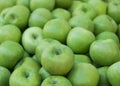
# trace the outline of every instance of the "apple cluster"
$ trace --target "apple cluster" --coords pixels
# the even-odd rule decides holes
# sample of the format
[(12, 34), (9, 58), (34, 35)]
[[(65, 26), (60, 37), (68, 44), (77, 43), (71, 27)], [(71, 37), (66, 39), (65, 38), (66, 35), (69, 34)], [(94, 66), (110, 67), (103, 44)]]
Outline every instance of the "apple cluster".
[(0, 0), (0, 86), (120, 86), (120, 42), (120, 0)]

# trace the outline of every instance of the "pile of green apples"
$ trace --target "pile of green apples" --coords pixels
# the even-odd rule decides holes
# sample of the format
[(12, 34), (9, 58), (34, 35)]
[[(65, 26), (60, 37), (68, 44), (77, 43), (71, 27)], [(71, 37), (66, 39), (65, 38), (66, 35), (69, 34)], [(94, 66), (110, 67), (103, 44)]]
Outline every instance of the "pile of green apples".
[(0, 86), (120, 86), (120, 0), (0, 0)]

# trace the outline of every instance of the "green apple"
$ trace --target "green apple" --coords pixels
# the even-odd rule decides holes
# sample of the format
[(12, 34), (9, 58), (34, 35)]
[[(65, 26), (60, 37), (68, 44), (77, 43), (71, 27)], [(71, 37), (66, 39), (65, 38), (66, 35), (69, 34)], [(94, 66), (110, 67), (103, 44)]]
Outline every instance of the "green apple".
[(98, 16), (93, 20), (94, 24), (95, 31), (94, 31), (96, 35), (104, 31), (108, 31), (113, 32), (115, 33), (117, 30), (117, 25), (115, 21), (113, 20), (114, 19), (107, 15), (100, 15)]
[(41, 82), (41, 78), (38, 72), (38, 71), (35, 70), (34, 66), (31, 67), (32, 64), (31, 63), (29, 67), (29, 65), (25, 66), (22, 66), (14, 70), (11, 75), (9, 81), (9, 86), (40, 86)]
[(12, 7), (14, 4), (12, 0), (0, 0), (0, 14), (1, 12), (1, 11), (5, 9), (5, 8)]
[(43, 28), (46, 23), (53, 18), (52, 14), (48, 9), (44, 8), (38, 8), (34, 10), (31, 14), (29, 18), (29, 20), (28, 24), (30, 27), (37, 26)]
[(102, 66), (104, 67), (99, 67), (98, 70), (100, 78), (99, 81), (98, 86), (110, 86), (110, 84), (108, 80), (107, 74), (108, 66)]
[(19, 28), (14, 25), (10, 24), (6, 24), (8, 25), (2, 25), (4, 26), (0, 27), (0, 43), (5, 42), (3, 41), (9, 40), (17, 42), (20, 42), (21, 36), (21, 32)]
[(71, 82), (65, 77), (63, 76), (49, 76), (51, 77), (47, 77), (42, 83), (41, 86), (72, 86)]
[(108, 15), (112, 17), (117, 23), (120, 23), (120, 16), (119, 13), (120, 15), (120, 10), (117, 9), (120, 9), (120, 1), (118, 0), (114, 0), (108, 3)]
[(120, 74), (120, 61), (119, 61), (115, 63), (114, 63), (110, 66), (108, 68), (107, 72), (107, 76), (109, 81), (112, 86), (120, 86), (120, 81), (119, 83), (120, 79), (120, 76), (119, 78)]
[(80, 15), (84, 15), (91, 19), (94, 19), (96, 16), (96, 12), (94, 8), (90, 5), (87, 3), (81, 3), (81, 5), (77, 6), (75, 10), (72, 12), (72, 16)]
[(9, 79), (11, 74), (9, 70), (6, 68), (2, 66), (0, 66), (0, 86), (9, 86)]
[(120, 46), (119, 43), (119, 38), (118, 37), (115, 33), (111, 32), (105, 31), (103, 32), (102, 32), (96, 36), (97, 41), (98, 40), (101, 40), (112, 39), (117, 43), (118, 47)]
[(49, 47), (47, 46), (51, 46), (53, 44), (60, 44), (60, 42), (56, 40), (48, 38), (41, 40), (37, 46), (35, 50), (35, 53), (37, 61), (41, 64), (41, 56), (43, 51), (47, 48)]
[(1, 43), (0, 48), (0, 65), (5, 67), (9, 69), (13, 69), (13, 68), (20, 59), (22, 59), (24, 52), (23, 48), (22, 47), (19, 43), (13, 41), (7, 40), (9, 41), (5, 41)]
[(92, 32), (94, 32), (94, 24), (92, 20), (86, 16), (84, 15), (79, 15), (71, 17), (70, 21), (69, 19), (69, 25), (70, 23), (71, 27), (82, 27)]
[(75, 54), (74, 57), (74, 62), (77, 63), (85, 62), (86, 63), (91, 63), (90, 57), (86, 56), (88, 55), (80, 54)]
[(38, 8), (45, 8), (49, 10), (53, 10), (53, 9), (55, 5), (55, 0), (30, 0), (30, 7), (31, 11), (33, 11)]
[(30, 8), (30, 0), (16, 0), (16, 5), (21, 5), (26, 6), (29, 10)]
[(50, 38), (55, 39), (61, 42), (61, 43), (65, 43), (66, 42), (66, 38), (68, 34), (71, 29), (71, 28), (68, 22), (63, 19), (62, 19), (56, 18), (58, 19), (53, 19), (47, 22), (45, 25), (43, 29), (43, 34), (45, 38)]
[(65, 19), (67, 22), (71, 17), (71, 13), (69, 11), (62, 8), (55, 8), (52, 12), (52, 14), (54, 18), (58, 18)]
[(111, 39), (107, 39), (105, 40), (97, 40), (95, 41), (91, 44), (89, 52), (90, 54), (91, 59), (97, 64), (101, 66), (108, 66), (112, 64), (117, 61), (118, 61), (119, 53), (119, 48), (115, 41)]
[(56, 7), (60, 8), (69, 9), (71, 5), (73, 0), (55, 0), (55, 3)]
[(73, 52), (68, 46), (61, 44), (53, 44), (55, 45), (48, 46), (43, 52), (41, 56), (41, 63), (43, 67), (47, 71), (51, 74), (58, 75), (64, 75), (68, 73), (71, 69), (73, 65), (74, 61), (74, 56)]
[(88, 0), (87, 4), (88, 3), (89, 4), (95, 9), (97, 16), (102, 14), (106, 14), (107, 12), (107, 5), (104, 1), (100, 0)]
[(16, 5), (12, 7), (5, 13), (5, 15), (3, 17), (4, 22), (7, 24), (13, 24), (17, 26), (22, 30), (24, 30), (27, 26), (28, 21), (30, 13), (29, 9), (27, 7), (20, 5)]
[(41, 67), (39, 71), (39, 73), (41, 77), (42, 80), (46, 79), (48, 77), (52, 75), (42, 67)]
[(23, 32), (22, 37), (22, 44), (26, 51), (30, 54), (34, 54), (35, 53), (35, 49), (39, 42), (43, 39), (43, 35), (42, 30), (40, 27), (29, 27)]
[(87, 53), (89, 49), (90, 45), (95, 39), (95, 37), (93, 33), (83, 28), (79, 27), (77, 27), (73, 28), (68, 34), (67, 39), (67, 46), (68, 46), (72, 49), (74, 53), (81, 53), (79, 54)]
[(120, 24), (118, 24), (118, 28), (117, 35), (120, 40)]
[(77, 65), (76, 63), (68, 74), (67, 77), (71, 82), (73, 86), (97, 86), (99, 79), (99, 74), (97, 69), (96, 68), (96, 67), (89, 63), (78, 63)]

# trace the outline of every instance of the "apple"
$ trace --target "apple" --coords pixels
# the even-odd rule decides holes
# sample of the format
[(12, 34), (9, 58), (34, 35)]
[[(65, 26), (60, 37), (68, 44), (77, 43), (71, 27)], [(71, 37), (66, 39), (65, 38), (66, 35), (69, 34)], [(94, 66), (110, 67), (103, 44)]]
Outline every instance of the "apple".
[(35, 50), (35, 55), (37, 60), (41, 65), (41, 56), (43, 52), (47, 47), (48, 49), (48, 46), (50, 46), (54, 44), (60, 44), (60, 42), (56, 40), (48, 38), (44, 39), (42, 39), (37, 46)]
[(120, 61), (119, 61), (115, 63), (114, 63), (110, 66), (108, 68), (107, 72), (107, 76), (109, 81), (112, 86), (119, 86), (120, 84), (119, 80), (120, 80), (119, 74), (120, 76), (120, 70), (119, 72), (120, 68), (119, 69), (120, 65)]
[(51, 76), (47, 77), (42, 83), (41, 86), (72, 86), (71, 82), (65, 77), (63, 76)]
[(75, 53), (83, 54), (88, 52), (90, 45), (95, 39), (95, 37), (93, 33), (83, 28), (79, 27), (77, 27), (73, 28), (68, 34), (67, 39), (67, 46), (69, 46), (73, 51)]
[(62, 8), (55, 8), (52, 12), (53, 17), (56, 18), (65, 19), (67, 22), (71, 17), (71, 13), (69, 11)]
[(91, 19), (94, 19), (96, 16), (96, 12), (94, 8), (90, 5), (87, 3), (81, 3), (81, 5), (77, 6), (73, 12), (72, 13), (73, 16), (80, 15), (84, 15)]
[(35, 49), (36, 47), (43, 38), (43, 36), (42, 29), (39, 27), (29, 27), (23, 32), (22, 37), (22, 44), (26, 51), (30, 54), (34, 54), (35, 53)]
[(98, 71), (96, 67), (89, 63), (77, 63), (79, 64), (74, 64), (73, 68), (71, 70), (68, 74), (67, 77), (71, 82), (73, 86), (97, 86), (99, 79), (99, 75)]
[(30, 8), (30, 0), (16, 0), (16, 5), (21, 5), (26, 6), (29, 10)]
[(107, 74), (108, 66), (102, 66), (104, 67), (99, 67), (98, 70), (100, 78), (99, 81), (98, 86), (111, 86), (108, 80)]
[(0, 66), (0, 86), (9, 86), (9, 80), (11, 73), (8, 69), (2, 66)]
[[(28, 21), (28, 20), (30, 13), (29, 9), (27, 7), (20, 5), (16, 5), (12, 7), (4, 14), (3, 19), (6, 24), (13, 24), (17, 26), (22, 30), (24, 30), (26, 28)], [(3, 11), (4, 11), (4, 10), (3, 9)]]
[(66, 42), (66, 38), (68, 34), (71, 29), (71, 28), (68, 22), (63, 19), (62, 19), (56, 18), (58, 19), (53, 19), (47, 22), (45, 25), (43, 29), (43, 34), (45, 38), (50, 38), (55, 39), (61, 42), (61, 43), (65, 43)]
[(97, 16), (94, 20), (93, 19), (94, 25), (95, 30), (94, 31), (96, 35), (104, 31), (108, 31), (116, 33), (117, 29), (117, 25), (115, 21), (114, 22), (113, 18), (107, 15), (101, 15)]
[(120, 9), (120, 1), (118, 0), (114, 0), (108, 3), (108, 15), (111, 16), (118, 24), (120, 21), (120, 14), (119, 16), (120, 12), (118, 9)]
[(117, 35), (120, 40), (120, 24), (118, 24), (118, 28)]
[(44, 8), (39, 8), (35, 9), (30, 15), (28, 24), (30, 28), (31, 27), (35, 26), (43, 28), (46, 23), (53, 18), (52, 14), (48, 9)]
[(10, 24), (6, 24), (8, 25), (2, 25), (4, 26), (0, 27), (0, 43), (1, 43), (7, 40), (11, 40), (16, 42), (20, 42), (21, 36), (21, 32), (19, 28), (14, 25)]
[(13, 68), (20, 59), (22, 59), (24, 52), (23, 48), (22, 47), (19, 43), (13, 41), (7, 40), (9, 41), (5, 41), (1, 43), (0, 48), (0, 65), (5, 67), (9, 69), (13, 69)]
[(97, 16), (100, 15), (108, 13), (107, 12), (107, 5), (104, 1), (100, 0), (88, 0), (87, 3), (91, 5), (89, 6), (91, 6), (95, 9)]
[(38, 8), (45, 8), (49, 10), (53, 10), (53, 9), (55, 5), (55, 0), (30, 0), (30, 7), (31, 11), (33, 11)]
[(72, 50), (68, 46), (61, 44), (57, 43), (59, 44), (56, 44), (49, 46), (42, 52), (41, 59), (41, 64), (43, 68), (46, 68), (44, 69), (50, 73), (50, 74), (57, 75), (64, 75), (68, 73), (71, 69), (73, 65), (74, 61), (74, 55)]
[(100, 66), (108, 66), (112, 64), (117, 61), (118, 61), (119, 53), (119, 48), (114, 40), (110, 39), (105, 39), (107, 40), (97, 40), (92, 43), (90, 47), (89, 54), (90, 52), (90, 56), (94, 63), (95, 63)]
[(92, 20), (86, 16), (84, 15), (76, 15), (78, 16), (74, 16), (70, 18), (69, 22), (70, 26), (74, 28), (75, 27), (83, 27), (83, 28), (88, 30), (92, 32), (94, 32), (94, 24)]

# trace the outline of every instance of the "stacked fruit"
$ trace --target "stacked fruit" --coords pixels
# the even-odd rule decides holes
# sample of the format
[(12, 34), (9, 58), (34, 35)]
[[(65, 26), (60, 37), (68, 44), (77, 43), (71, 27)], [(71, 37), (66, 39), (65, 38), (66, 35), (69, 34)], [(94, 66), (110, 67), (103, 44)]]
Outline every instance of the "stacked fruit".
[(0, 0), (0, 60), (0, 86), (120, 86), (120, 54), (120, 0)]

